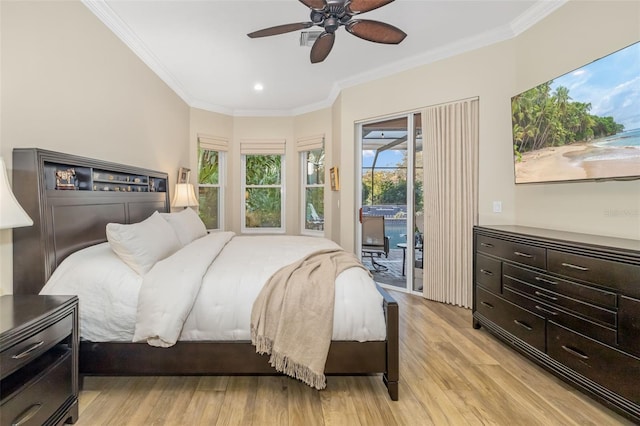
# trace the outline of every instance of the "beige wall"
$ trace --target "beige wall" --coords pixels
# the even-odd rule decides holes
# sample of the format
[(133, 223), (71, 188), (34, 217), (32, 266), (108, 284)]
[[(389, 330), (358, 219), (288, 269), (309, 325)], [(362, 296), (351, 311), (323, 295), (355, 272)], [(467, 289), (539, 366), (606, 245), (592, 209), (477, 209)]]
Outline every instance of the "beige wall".
[[(640, 2), (571, 1), (517, 38), (343, 90), (330, 108), (294, 117), (232, 117), (188, 107), (90, 12), (80, 2), (0, 2), (1, 33), (1, 90), (0, 152), (11, 169), (11, 150), (15, 147), (38, 147), (168, 171), (173, 182), (178, 167), (188, 165), (195, 170), (198, 132), (229, 139), (227, 198), (225, 205), (226, 229), (240, 231), (240, 158), (237, 146), (242, 138), (287, 139), (287, 188), (287, 233), (299, 232), (299, 161), (295, 149), (295, 139), (324, 133), (327, 141), (327, 167), (340, 166), (341, 191), (326, 191), (326, 236), (353, 250), (357, 213), (355, 208), (356, 192), (354, 122), (418, 109), (431, 105), (477, 96), (480, 101), (480, 164), (479, 223), (512, 223), (640, 239), (640, 181), (626, 182), (578, 183), (514, 186), (511, 149), (510, 96), (577, 67), (640, 39)], [(0, 231), (2, 291), (11, 290), (11, 231)], [(493, 200), (503, 201), (502, 214), (490, 212)]]
[[(517, 38), (516, 79), (513, 93), (517, 93), (572, 70), (621, 48), (640, 40), (640, 2), (631, 1), (572, 1), (548, 18)], [(515, 187), (515, 222), (528, 225), (581, 232), (640, 239), (640, 180), (623, 182), (618, 181), (519, 185)], [(578, 23), (569, 26), (567, 22)]]
[[(12, 149), (16, 147), (37, 147), (169, 172), (173, 182), (179, 166), (189, 162), (189, 107), (82, 4), (76, 1), (10, 2), (1, 1), (0, 5), (1, 17), (1, 104), (0, 152), (11, 170)], [(0, 276), (2, 293), (10, 293), (12, 289), (12, 255), (11, 230), (1, 232)]]

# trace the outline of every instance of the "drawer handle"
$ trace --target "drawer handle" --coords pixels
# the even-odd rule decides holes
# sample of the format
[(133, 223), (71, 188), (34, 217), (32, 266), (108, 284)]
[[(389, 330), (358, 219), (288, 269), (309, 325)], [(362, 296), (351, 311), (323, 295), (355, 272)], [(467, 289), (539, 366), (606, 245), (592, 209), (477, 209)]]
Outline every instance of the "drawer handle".
[(493, 305), (487, 302), (483, 301), (480, 302), (480, 303), (485, 306), (491, 309), (495, 308), (494, 307)]
[(32, 345), (32, 346), (20, 353), (12, 356), (13, 359), (19, 359), (23, 358), (27, 356), (36, 349), (44, 344), (44, 341), (40, 341)]
[(589, 268), (581, 266), (568, 263), (562, 263), (561, 265), (569, 268), (578, 270), (583, 271), (588, 271), (589, 269)]
[(42, 403), (37, 403), (32, 405), (26, 410), (21, 413), (11, 424), (13, 426), (19, 426), (24, 424), (34, 416), (42, 408)]
[(480, 269), (480, 272), (486, 275), (493, 276), (493, 272), (483, 269)]
[(538, 310), (553, 316), (557, 316), (558, 314), (557, 312), (551, 311), (542, 307), (538, 305), (536, 305), (535, 308), (538, 309)]
[(577, 357), (586, 360), (590, 358), (587, 355), (576, 349), (562, 345), (561, 347), (567, 352)]
[(492, 248), (494, 247), (493, 244), (481, 242), (480, 245), (483, 247)]
[(557, 285), (558, 283), (554, 281), (540, 277), (536, 276), (535, 279), (537, 281), (539, 281), (547, 283), (553, 285)]
[(557, 301), (558, 299), (557, 297), (551, 296), (543, 293), (539, 291), (535, 291), (534, 294), (541, 297), (548, 299), (548, 300)]
[(523, 322), (518, 320), (514, 320), (514, 324), (515, 323), (520, 326), (524, 328), (529, 331), (532, 331), (533, 329), (532, 327), (527, 324)]
[(515, 251), (514, 254), (521, 257), (529, 258), (533, 258), (533, 255), (525, 253), (519, 252), (520, 251)]

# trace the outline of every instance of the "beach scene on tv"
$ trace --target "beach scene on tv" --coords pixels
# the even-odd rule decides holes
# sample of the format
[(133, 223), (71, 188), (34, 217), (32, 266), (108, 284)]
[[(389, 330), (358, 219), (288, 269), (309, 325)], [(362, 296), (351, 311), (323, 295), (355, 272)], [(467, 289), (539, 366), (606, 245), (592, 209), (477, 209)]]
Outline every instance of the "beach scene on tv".
[(564, 75), (512, 97), (512, 117), (513, 143), (516, 183), (572, 181), (585, 179), (640, 178), (640, 41)]

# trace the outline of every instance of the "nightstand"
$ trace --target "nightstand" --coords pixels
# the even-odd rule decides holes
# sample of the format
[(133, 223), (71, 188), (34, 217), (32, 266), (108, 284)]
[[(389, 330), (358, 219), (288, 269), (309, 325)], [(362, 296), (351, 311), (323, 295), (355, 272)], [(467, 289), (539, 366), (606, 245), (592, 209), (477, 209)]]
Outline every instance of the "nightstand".
[(79, 345), (78, 322), (78, 300), (76, 296), (5, 295), (0, 297), (0, 425), (25, 425), (60, 424), (66, 422), (75, 423), (78, 417), (78, 353)]

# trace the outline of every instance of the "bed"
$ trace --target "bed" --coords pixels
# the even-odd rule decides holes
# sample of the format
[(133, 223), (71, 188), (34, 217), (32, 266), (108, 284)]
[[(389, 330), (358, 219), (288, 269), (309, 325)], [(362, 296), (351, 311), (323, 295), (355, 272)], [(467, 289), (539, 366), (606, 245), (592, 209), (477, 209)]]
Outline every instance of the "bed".
[[(87, 167), (90, 176), (96, 176), (90, 171), (105, 170), (133, 176), (146, 176), (166, 183), (167, 175), (163, 173), (38, 149), (15, 149), (14, 154), (14, 191), (19, 201), (34, 221), (34, 227), (15, 229), (14, 234), (14, 293), (38, 294), (65, 259), (90, 247), (103, 247), (107, 239), (105, 230), (108, 223), (130, 224), (143, 221), (155, 212), (165, 213), (169, 211), (169, 192), (137, 193), (111, 191), (105, 192), (87, 190), (65, 191), (57, 190), (47, 183), (53, 165), (73, 166), (78, 170)], [(143, 342), (82, 338), (80, 346), (80, 375), (201, 375), (276, 374), (268, 361), (268, 356), (257, 354), (255, 348), (243, 333), (237, 333), (232, 340), (214, 338), (202, 340), (181, 340), (169, 347), (155, 347)], [(330, 375), (380, 374), (392, 400), (398, 400), (398, 304), (382, 289), (376, 288), (380, 295), (384, 320), (384, 332), (382, 338), (365, 341), (349, 340), (342, 338), (331, 340), (324, 373)], [(233, 236), (233, 240), (242, 240), (255, 237)], [(82, 319), (83, 302), (81, 297), (80, 314)], [(264, 244), (276, 244), (273, 240)], [(332, 244), (327, 240), (321, 244)]]

